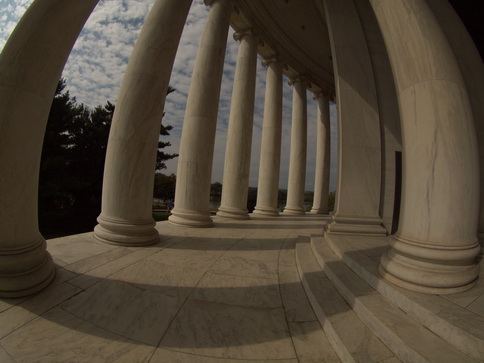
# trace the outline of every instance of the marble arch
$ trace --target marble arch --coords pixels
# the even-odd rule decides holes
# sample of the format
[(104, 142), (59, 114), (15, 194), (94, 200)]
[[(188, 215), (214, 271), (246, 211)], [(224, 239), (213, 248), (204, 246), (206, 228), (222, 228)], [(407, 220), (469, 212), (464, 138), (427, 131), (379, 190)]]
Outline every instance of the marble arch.
[[(267, 68), (263, 145), (257, 214), (278, 215), (273, 204), (279, 165), (281, 101), (281, 74), (289, 76), (294, 90), (290, 186), (285, 213), (302, 214), (301, 201), (305, 156), (306, 90), (312, 91), (320, 106), (319, 194), (321, 204), (327, 192), (327, 152), (324, 145), (328, 99), (335, 99), (338, 106), (339, 138), (339, 169), (336, 207), (326, 227), (326, 233), (384, 237), (393, 230), (395, 195), (395, 153), (403, 154), (403, 176), (398, 227), (389, 253), (382, 256), (380, 271), (383, 277), (405, 288), (432, 294), (451, 293), (471, 288), (478, 278), (479, 239), (484, 240), (483, 176), (484, 114), (484, 69), (476, 47), (450, 4), (444, 0), (293, 0), (278, 1), (206, 0), (210, 10), (198, 52), (187, 104), (179, 159), (176, 201), (170, 222), (189, 227), (212, 227), (208, 209), (208, 196), (218, 102), (228, 28), (232, 26), (240, 43), (234, 87), (238, 91), (231, 107), (227, 161), (229, 165), (220, 215), (227, 218), (248, 218), (244, 205), (250, 149), (256, 54), (262, 55)], [(24, 296), (39, 291), (53, 281), (54, 266), (37, 226), (37, 188), (39, 163), (44, 129), (55, 88), (72, 46), (98, 0), (35, 0), (16, 28), (0, 56), (0, 295), (4, 297)], [(94, 235), (103, 242), (136, 247), (157, 242), (159, 237), (151, 217), (152, 166), (154, 162), (158, 122), (163, 111), (158, 99), (163, 99), (180, 38), (192, 0), (156, 0), (140, 34), (122, 84), (108, 146), (104, 181), (103, 206)], [(313, 212), (326, 213), (325, 205), (316, 205)]]

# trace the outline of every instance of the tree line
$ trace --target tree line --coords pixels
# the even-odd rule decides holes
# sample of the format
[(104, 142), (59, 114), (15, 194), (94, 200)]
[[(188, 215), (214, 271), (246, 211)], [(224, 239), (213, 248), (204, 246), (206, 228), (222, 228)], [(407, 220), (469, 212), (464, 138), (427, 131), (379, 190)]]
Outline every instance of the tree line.
[[(96, 219), (101, 210), (102, 184), (107, 143), (115, 105), (108, 101), (103, 105), (96, 106), (92, 109), (87, 107), (83, 104), (77, 104), (76, 98), (71, 96), (66, 87), (66, 79), (61, 79), (58, 84), (50, 111), (44, 139), (42, 154), (40, 164), (39, 187), (39, 228), (42, 234), (48, 238), (70, 234), (80, 233), (92, 230), (96, 224)], [(164, 162), (177, 156), (163, 151), (170, 143), (159, 139), (156, 165), (153, 168), (154, 175), (167, 167)], [(160, 121), (160, 136), (164, 137), (168, 136), (172, 126), (162, 126)], [(173, 88), (169, 87), (167, 94), (174, 92)]]

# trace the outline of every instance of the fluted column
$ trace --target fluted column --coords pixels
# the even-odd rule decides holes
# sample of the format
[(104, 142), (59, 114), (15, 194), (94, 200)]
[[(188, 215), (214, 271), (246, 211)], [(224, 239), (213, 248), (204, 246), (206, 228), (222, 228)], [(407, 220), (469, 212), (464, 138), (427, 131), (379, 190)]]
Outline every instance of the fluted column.
[(381, 28), (395, 77), (402, 121), (404, 171), (399, 229), (392, 242), (392, 249), (382, 257), (380, 271), (384, 277), (396, 284), (419, 292), (442, 294), (462, 291), (473, 286), (477, 278), (479, 269), (476, 263), (476, 257), (480, 249), (477, 239), (477, 230), (479, 207), (479, 162), (475, 126), (466, 86), (452, 50), (445, 35), (425, 0), (398, 0), (392, 1), (370, 0)]
[(147, 245), (159, 242), (159, 235), (152, 217), (153, 187), (158, 140), (165, 99), (172, 68), (181, 35), (192, 0), (157, 0), (146, 20), (136, 44), (122, 83), (110, 131), (105, 164), (101, 213), (97, 220), (99, 224), (94, 229), (94, 236), (103, 242), (122, 245)]
[(46, 250), (46, 243), (38, 228), (38, 184), (41, 153), (46, 124), (56, 88), (66, 61), (82, 27), (98, 1), (94, 0), (35, 0), (20, 21), (4, 47), (0, 57), (0, 236), (0, 297), (18, 297), (32, 294), (42, 289), (50, 283), (54, 277), (54, 266), (50, 255)]
[(279, 215), (278, 208), (278, 198), (281, 148), (282, 126), (282, 64), (276, 56), (262, 61), (267, 68), (262, 137), (260, 159), (258, 187), (256, 207), (253, 212), (255, 214), (275, 216)]
[(307, 100), (305, 80), (301, 77), (297, 77), (290, 80), (289, 84), (293, 86), (293, 100), (292, 121), (291, 136), (290, 159), (288, 184), (287, 201), (286, 205), (284, 209), (284, 213), (298, 215), (305, 214), (304, 201), (306, 165), (307, 143)]
[(212, 5), (208, 16), (197, 55), (188, 97), (179, 154), (175, 200), (175, 206), (169, 219), (170, 223), (193, 227), (210, 227), (214, 225), (210, 216), (209, 207), (210, 187), (214, 146), (219, 99), (230, 16), (233, 6), (233, 0), (212, 0), (205, 3)]
[(249, 219), (247, 207), (252, 137), (257, 61), (257, 47), (258, 41), (251, 30), (234, 33), (235, 40), (240, 40), (240, 44), (237, 59), (229, 121), (225, 159), (221, 205), (217, 214), (222, 217), (240, 219)]
[(314, 195), (311, 213), (320, 214), (329, 214), (328, 205), (329, 182), (330, 172), (330, 122), (329, 97), (321, 92), (315, 93), (313, 98), (317, 101), (318, 105), (317, 136), (317, 140), (316, 163), (315, 172)]
[(338, 174), (336, 203), (332, 221), (328, 226), (327, 232), (338, 234), (360, 234), (380, 236), (386, 235), (387, 231), (382, 225), (383, 221), (380, 215), (380, 199), (382, 172), (382, 155), (381, 128), (377, 95), (372, 65), (367, 42), (358, 11), (353, 0), (324, 0), (326, 18), (329, 28), (333, 63), (336, 81), (336, 98), (338, 110), (339, 137), (338, 154)]

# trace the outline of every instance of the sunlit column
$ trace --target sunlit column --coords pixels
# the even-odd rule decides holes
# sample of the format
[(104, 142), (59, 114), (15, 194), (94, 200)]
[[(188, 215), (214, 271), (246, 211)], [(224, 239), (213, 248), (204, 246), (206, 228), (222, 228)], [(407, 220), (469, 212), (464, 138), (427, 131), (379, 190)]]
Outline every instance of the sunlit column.
[(66, 61), (82, 27), (98, 1), (94, 0), (35, 0), (20, 21), (4, 47), (0, 57), (0, 255), (0, 297), (18, 297), (32, 294), (42, 289), (50, 283), (54, 277), (54, 267), (50, 254), (46, 252), (46, 243), (38, 228), (38, 185), (41, 153), (46, 124), (56, 88)]
[(205, 25), (194, 68), (186, 108), (178, 162), (175, 201), (175, 206), (169, 219), (171, 223), (194, 227), (210, 227), (214, 224), (210, 216), (209, 207), (210, 187), (217, 117), (219, 99), (230, 16), (233, 6), (233, 0), (213, 0), (205, 3), (212, 5)]
[(173, 64), (181, 35), (192, 0), (158, 0), (153, 7), (148, 16), (137, 41), (122, 83), (110, 131), (105, 164), (101, 213), (94, 231), (95, 237), (103, 242), (124, 245), (148, 245), (159, 241), (159, 235), (152, 217), (153, 189), (156, 156), (160, 127), (167, 90)]
[(389, 252), (382, 257), (380, 271), (384, 277), (396, 284), (416, 291), (435, 294), (454, 293), (470, 288), (477, 280), (479, 268), (475, 261), (480, 248), (477, 238), (479, 203), (479, 161), (475, 126), (466, 86), (454, 54), (445, 35), (425, 0), (398, 0), (392, 1), (370, 0), (383, 34), (395, 78), (402, 120), (403, 146), (403, 189), (399, 228)]
[(258, 185), (257, 200), (256, 206), (253, 213), (255, 214), (275, 216), (279, 215), (278, 208), (278, 201), (279, 179), (281, 150), (282, 122), (282, 64), (276, 56), (272, 58), (263, 60), (263, 65), (268, 67), (267, 68), (265, 98), (262, 136)]
[(247, 203), (249, 180), (254, 107), (257, 61), (257, 47), (258, 41), (251, 31), (247, 31), (234, 33), (234, 38), (240, 41), (235, 73), (228, 129), (228, 133), (225, 159), (221, 205), (217, 215), (227, 218), (248, 219)]
[(284, 211), (285, 214), (297, 214), (295, 215), (305, 214), (304, 201), (306, 165), (307, 143), (307, 105), (306, 82), (301, 76), (290, 80), (289, 84), (293, 86), (293, 102), (292, 119), (291, 136), (290, 159), (288, 184), (287, 201)]
[(315, 172), (314, 195), (311, 213), (320, 214), (329, 214), (328, 205), (329, 182), (330, 172), (330, 122), (329, 97), (321, 92), (316, 92), (313, 98), (317, 101), (318, 107), (317, 134), (317, 140), (316, 163)]

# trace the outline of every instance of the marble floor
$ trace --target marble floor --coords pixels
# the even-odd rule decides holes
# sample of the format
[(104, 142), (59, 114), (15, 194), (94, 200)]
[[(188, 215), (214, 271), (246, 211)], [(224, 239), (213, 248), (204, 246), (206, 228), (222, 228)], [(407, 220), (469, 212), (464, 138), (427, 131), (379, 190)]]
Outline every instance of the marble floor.
[[(207, 229), (181, 228), (162, 221), (156, 224), (162, 238), (159, 244), (147, 247), (122, 247), (100, 243), (89, 233), (49, 240), (48, 249), (53, 257), (57, 270), (55, 281), (44, 291), (29, 298), (0, 300), (0, 362), (221, 362), (240, 361), (289, 362), (339, 362), (308, 301), (297, 272), (294, 247), (298, 237), (321, 233), (323, 218), (315, 215), (285, 216), (277, 218), (254, 217), (251, 221), (235, 221), (214, 217), (215, 227)], [(476, 296), (475, 308), (483, 307), (482, 296)]]

